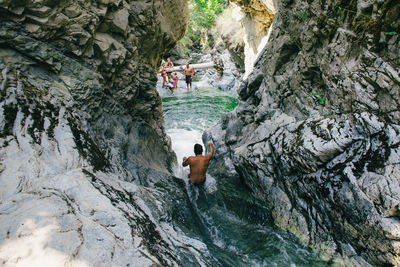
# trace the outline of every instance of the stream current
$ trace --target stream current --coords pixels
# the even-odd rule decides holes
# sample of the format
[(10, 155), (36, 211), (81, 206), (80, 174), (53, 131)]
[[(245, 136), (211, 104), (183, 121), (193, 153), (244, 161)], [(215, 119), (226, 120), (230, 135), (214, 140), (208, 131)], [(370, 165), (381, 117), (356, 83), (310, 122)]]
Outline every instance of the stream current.
[(232, 211), (227, 209), (223, 199), (219, 194), (215, 178), (207, 174), (207, 179), (203, 190), (188, 185), (187, 178), (189, 171), (188, 167), (181, 167), (182, 157), (194, 155), (193, 148), (195, 143), (202, 144), (202, 132), (217, 123), (223, 114), (234, 109), (238, 102), (236, 92), (225, 92), (209, 86), (194, 83), (195, 90), (187, 92), (186, 88), (179, 88), (173, 95), (163, 89), (158, 89), (162, 98), (167, 132), (172, 141), (172, 146), (177, 156), (178, 166), (175, 174), (185, 180), (186, 189), (194, 210), (201, 221), (202, 232), (206, 235), (203, 239), (217, 265), (222, 266), (310, 266), (328, 266), (315, 253), (301, 245), (293, 235), (273, 226), (272, 221), (262, 222), (255, 222), (239, 216)]

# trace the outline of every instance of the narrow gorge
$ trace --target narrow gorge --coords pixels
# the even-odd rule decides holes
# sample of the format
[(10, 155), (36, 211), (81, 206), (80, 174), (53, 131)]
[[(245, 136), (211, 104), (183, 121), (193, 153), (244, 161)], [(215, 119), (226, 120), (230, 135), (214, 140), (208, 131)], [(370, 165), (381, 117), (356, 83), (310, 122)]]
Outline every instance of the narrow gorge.
[[(0, 0), (0, 266), (400, 266), (400, 108), (400, 2), (395, 0), (308, 1), (274, 0), (228, 1), (241, 15), (243, 44), (231, 43), (232, 30), (221, 30), (224, 49), (223, 59), (244, 70), (243, 80), (227, 66), (220, 78), (215, 74), (203, 73), (215, 87), (237, 89), (238, 101), (234, 93), (200, 88), (191, 94), (184, 92), (168, 95), (157, 89), (157, 72), (161, 61), (187, 33), (190, 14), (187, 0), (143, 1), (117, 0), (62, 0)], [(204, 130), (202, 143), (214, 142), (215, 154), (210, 164), (206, 188), (192, 188), (179, 175), (182, 152), (170, 142), (182, 138), (182, 132), (171, 132), (171, 128)], [(206, 60), (214, 55), (203, 55)]]

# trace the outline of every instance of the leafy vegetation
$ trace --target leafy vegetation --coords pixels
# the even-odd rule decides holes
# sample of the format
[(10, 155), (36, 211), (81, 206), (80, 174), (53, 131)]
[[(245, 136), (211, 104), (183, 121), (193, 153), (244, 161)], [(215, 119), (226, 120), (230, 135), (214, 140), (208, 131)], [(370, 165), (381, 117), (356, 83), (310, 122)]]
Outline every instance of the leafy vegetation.
[(201, 50), (207, 48), (213, 47), (214, 41), (211, 31), (215, 24), (217, 16), (226, 8), (228, 7), (228, 0), (190, 0), (189, 2), (190, 18), (188, 27), (187, 32), (185, 36), (179, 43), (179, 53), (188, 55), (192, 50)]
[(219, 14), (228, 6), (228, 2), (225, 0), (193, 0), (193, 6), (191, 12), (191, 22), (203, 27), (208, 28), (214, 25), (216, 16)]
[(320, 93), (316, 92), (318, 93), (315, 93), (309, 94), (309, 96), (314, 98), (320, 105), (325, 105), (326, 100), (327, 100), (326, 96), (324, 96)]

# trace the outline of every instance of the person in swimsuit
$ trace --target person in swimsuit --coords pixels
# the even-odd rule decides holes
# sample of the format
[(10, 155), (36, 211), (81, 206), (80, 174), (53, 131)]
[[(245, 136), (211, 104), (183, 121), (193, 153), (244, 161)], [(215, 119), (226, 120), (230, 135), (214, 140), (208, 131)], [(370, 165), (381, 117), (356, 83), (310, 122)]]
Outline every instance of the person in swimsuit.
[(191, 90), (192, 90), (192, 80), (194, 73), (194, 69), (191, 67), (190, 66), (188, 62), (184, 70), (185, 78), (187, 86), (187, 90), (189, 90), (189, 85)]
[(167, 75), (165, 70), (165, 66), (162, 64), (160, 68), (161, 76), (163, 79), (162, 88), (165, 88), (165, 84), (167, 83)]
[(174, 84), (175, 87), (173, 88), (178, 89), (177, 87), (178, 83), (178, 77), (176, 72), (174, 72), (172, 76), (172, 77)]
[[(174, 65), (171, 61), (170, 58), (168, 58), (166, 64), (165, 63), (165, 68), (170, 68), (174, 67)], [(167, 73), (168, 79), (171, 79), (171, 74), (172, 72), (170, 71), (165, 72)]]
[(189, 165), (190, 166), (190, 170), (189, 179), (193, 184), (200, 184), (205, 182), (206, 178), (206, 172), (210, 161), (213, 155), (213, 146), (212, 142), (208, 142), (209, 149), (209, 153), (205, 155), (202, 155), (203, 149), (203, 147), (199, 144), (195, 144), (194, 146), (194, 150), (195, 156), (184, 157), (183, 159), (182, 166), (185, 167)]

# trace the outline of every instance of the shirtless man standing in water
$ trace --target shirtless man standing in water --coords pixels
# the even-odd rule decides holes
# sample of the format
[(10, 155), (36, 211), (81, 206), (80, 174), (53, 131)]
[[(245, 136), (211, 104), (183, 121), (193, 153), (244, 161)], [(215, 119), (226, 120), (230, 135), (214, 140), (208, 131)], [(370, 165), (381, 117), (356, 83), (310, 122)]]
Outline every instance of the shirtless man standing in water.
[(195, 144), (194, 149), (195, 156), (185, 157), (183, 159), (182, 166), (184, 167), (189, 165), (190, 167), (190, 173), (189, 177), (190, 181), (194, 184), (199, 184), (203, 183), (206, 179), (206, 172), (210, 161), (213, 155), (213, 145), (210, 141), (210, 143), (208, 143), (209, 149), (209, 153), (203, 156), (202, 154), (203, 150), (203, 147), (199, 144)]
[(185, 78), (187, 86), (187, 90), (189, 90), (189, 85), (191, 90), (192, 90), (192, 79), (194, 74), (194, 70), (192, 66), (191, 68), (188, 62), (186, 66), (184, 69)]

